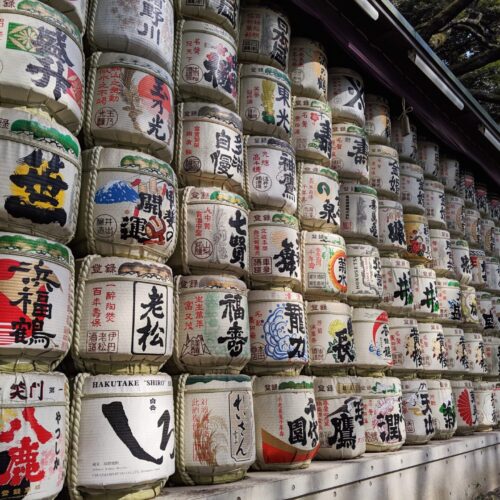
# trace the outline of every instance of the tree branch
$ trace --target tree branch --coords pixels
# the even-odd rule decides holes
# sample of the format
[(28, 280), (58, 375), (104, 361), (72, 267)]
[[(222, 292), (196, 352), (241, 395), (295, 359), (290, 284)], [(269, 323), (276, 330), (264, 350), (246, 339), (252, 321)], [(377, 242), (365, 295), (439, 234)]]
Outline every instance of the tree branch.
[(494, 93), (490, 93), (485, 91), (470, 89), (470, 93), (479, 100), (496, 104), (500, 104), (500, 94)]
[(500, 47), (496, 45), (496, 47), (488, 50), (463, 62), (452, 65), (450, 67), (451, 70), (455, 75), (460, 76), (475, 70), (484, 66), (500, 58)]
[(450, 30), (454, 28), (459, 29), (464, 29), (468, 31), (485, 45), (493, 48), (498, 45), (492, 42), (487, 39), (486, 31), (483, 25), (478, 22), (468, 19), (464, 19), (451, 22), (445, 27)]

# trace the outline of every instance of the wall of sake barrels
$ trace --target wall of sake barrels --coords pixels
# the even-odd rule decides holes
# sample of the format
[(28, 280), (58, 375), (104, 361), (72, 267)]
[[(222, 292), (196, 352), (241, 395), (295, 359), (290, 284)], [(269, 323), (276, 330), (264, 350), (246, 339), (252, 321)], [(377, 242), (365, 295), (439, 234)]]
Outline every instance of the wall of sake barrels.
[[(368, 87), (355, 67), (330, 65), (325, 47), (314, 37), (296, 37), (287, 12), (255, 2), (100, 0), (15, 0), (2, 6), (6, 41), (0, 83), (0, 146), (4, 152), (0, 186), (0, 443), (1, 497), (52, 498), (152, 498), (165, 486), (218, 484), (242, 480), (248, 471), (306, 469), (313, 459), (340, 460), (400, 449), (404, 445), (490, 430), (498, 424), (500, 345), (500, 196), (473, 177), (473, 166), (461, 164), (417, 123), (394, 105), (395, 97)], [(22, 448), (29, 454), (29, 464), (16, 457)]]

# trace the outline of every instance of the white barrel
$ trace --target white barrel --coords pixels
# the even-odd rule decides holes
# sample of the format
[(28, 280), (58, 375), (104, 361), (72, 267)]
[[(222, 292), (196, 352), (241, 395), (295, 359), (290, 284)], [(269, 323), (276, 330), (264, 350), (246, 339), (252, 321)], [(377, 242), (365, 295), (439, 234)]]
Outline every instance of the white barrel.
[(328, 70), (328, 101), (332, 109), (332, 118), (334, 123), (338, 123), (346, 121), (353, 121), (362, 128), (365, 123), (364, 83), (362, 77), (356, 72), (347, 68), (334, 67)]
[(480, 227), (479, 236), (480, 245), (487, 255), (494, 255), (494, 245), (493, 232), (496, 228), (495, 223), (492, 219), (482, 218), (480, 222), (479, 229)]
[(378, 247), (381, 251), (388, 252), (396, 252), (400, 253), (406, 251), (406, 237), (404, 229), (403, 207), (400, 202), (391, 200), (380, 199), (378, 202), (378, 226), (379, 232)]
[(495, 427), (499, 428), (500, 426), (500, 382), (496, 382), (495, 384), (495, 388), (493, 392), (494, 394), (494, 402), (496, 411), (497, 421), (497, 426)]
[(382, 300), (381, 305), (389, 314), (400, 314), (411, 313), (413, 310), (413, 294), (410, 275), (410, 266), (409, 262), (403, 259), (395, 258), (381, 258), (381, 271), (383, 287)]
[(357, 377), (319, 377), (314, 379), (314, 385), (318, 414), (318, 427), (320, 447), (315, 459), (322, 460), (338, 460), (355, 458), (363, 454), (366, 450), (363, 402), (359, 395), (360, 387)]
[(467, 207), (476, 207), (475, 190), (475, 182), (474, 177), (472, 173), (465, 170), (460, 176), (460, 194), (464, 199)]
[(442, 325), (438, 323), (422, 323), (418, 322), (418, 327), (422, 356), (422, 368), (423, 376), (432, 375), (439, 375), (447, 371), (447, 353)]
[(104, 373), (156, 373), (172, 354), (174, 338), (174, 299), (172, 271), (167, 265), (153, 262), (133, 260), (117, 257), (101, 257), (93, 254), (79, 262), (78, 280), (75, 294), (76, 300), (74, 336), (72, 347), (72, 357), (81, 371), (88, 371), (95, 374)]
[(4, 26), (0, 34), (0, 59), (2, 63), (2, 70), (0, 74), (0, 101), (2, 105), (25, 106), (45, 109), (61, 124), (74, 133), (78, 133), (82, 124), (82, 117), (84, 97), (84, 57), (80, 31), (66, 16), (53, 8), (39, 2), (27, 2), (23, 0), (2, 1), (2, 18)]
[(74, 262), (72, 253), (66, 246), (46, 239), (4, 232), (0, 232), (0, 304), (1, 314), (0, 371), (23, 372), (33, 370), (45, 372), (55, 368), (63, 358), (69, 349), (73, 328), (74, 296)]
[(498, 257), (496, 258), (500, 257), (500, 227), (495, 226), (492, 230), (492, 252), (493, 256)]
[(300, 246), (299, 220), (293, 216), (284, 213), (264, 210), (250, 211), (249, 218), (249, 258), (250, 264), (249, 271), (252, 287), (261, 287), (269, 285), (289, 286), (295, 289), (300, 288), (302, 279), (301, 269), (303, 257)]
[(469, 366), (464, 334), (463, 330), (459, 328), (443, 326), (443, 332), (445, 339), (445, 346), (447, 354), (447, 361), (448, 367), (447, 371), (450, 375), (455, 374), (468, 374)]
[(485, 267), (486, 281), (485, 290), (494, 293), (500, 293), (500, 268), (499, 259), (495, 257), (485, 257)]
[(368, 186), (365, 186), (351, 182), (346, 183), (342, 183), (340, 187), (340, 209), (341, 219), (340, 234), (348, 239), (355, 241), (365, 241), (376, 244), (378, 240), (378, 200), (376, 190)]
[(445, 204), (444, 186), (439, 182), (426, 179), (424, 182), (424, 203), (426, 211), (426, 216), (431, 228), (447, 229), (447, 222)]
[(195, 374), (222, 373), (238, 374), (250, 358), (248, 292), (245, 283), (229, 275), (204, 275), (202, 276), (176, 276), (176, 331), (173, 356), (175, 364), (184, 372)]
[(309, 365), (314, 375), (330, 375), (336, 372), (343, 372), (348, 367), (352, 366), (356, 358), (356, 349), (354, 344), (352, 324), (352, 309), (349, 305), (338, 302), (316, 301), (309, 301), (306, 306), (307, 318), (307, 327), (310, 356)]
[(496, 337), (492, 337), (484, 336), (483, 338), (485, 358), (485, 362), (487, 373), (487, 377), (492, 379), (498, 378), (499, 374), (500, 350), (500, 338)]
[(494, 333), (500, 333), (500, 298), (498, 295), (492, 297), (492, 306), (493, 320), (495, 327), (496, 332)]
[(449, 277), (454, 275), (453, 261), (451, 251), (450, 232), (438, 229), (430, 229), (429, 233), (431, 248), (431, 257), (432, 255), (431, 267), (435, 271), (437, 276), (447, 276)]
[(481, 224), (480, 214), (478, 210), (470, 208), (466, 208), (464, 211), (464, 228), (465, 239), (469, 243), (471, 247), (481, 247), (482, 243), (480, 240), (480, 222)]
[(126, 53), (132, 56), (145, 57), (172, 73), (173, 62), (174, 28), (174, 9), (172, 0), (145, 3), (138, 0), (128, 0), (124, 4), (119, 0), (94, 0), (90, 3), (87, 36), (92, 52), (101, 51)]
[(258, 470), (286, 470), (307, 468), (320, 448), (318, 424), (318, 415), (314, 392), (313, 378), (304, 376), (290, 377), (265, 376), (256, 378), (253, 383), (253, 389), (257, 453), (254, 468)]
[(436, 278), (435, 272), (431, 269), (420, 267), (412, 267), (410, 270), (410, 275), (413, 294), (413, 315), (420, 318), (435, 319), (439, 319), (439, 303), (437, 295)]
[(487, 282), (486, 270), (485, 253), (483, 250), (469, 248), (469, 254), (471, 266), (471, 277), (470, 285), (474, 286), (477, 290), (485, 287)]
[(488, 209), (488, 192), (486, 184), (476, 183), (475, 188), (476, 207), (480, 212), (483, 217), (489, 216)]
[(468, 284), (472, 278), (472, 270), (468, 243), (464, 240), (459, 240), (451, 239), (450, 244), (454, 273), (458, 280), (463, 284)]
[(64, 14), (73, 22), (83, 35), (86, 25), (87, 6), (89, 2), (86, 0), (40, 0), (44, 3)]
[(356, 351), (355, 365), (357, 369), (358, 373), (381, 373), (393, 366), (393, 362), (391, 352), (391, 345), (387, 313), (381, 309), (358, 308), (354, 308), (352, 314), (353, 334)]
[(400, 161), (400, 194), (401, 202), (406, 213), (410, 214), (411, 213), (423, 215), (425, 213), (424, 194), (424, 178), (423, 169), (416, 164)]
[(490, 293), (484, 292), (477, 292), (476, 297), (480, 323), (481, 327), (485, 330), (485, 334), (490, 334), (497, 329), (498, 325), (498, 319), (493, 309), (492, 297)]
[(250, 331), (251, 359), (247, 367), (250, 373), (261, 374), (298, 375), (309, 359), (309, 353), (307, 333), (307, 320), (305, 316), (305, 306), (301, 295), (290, 291), (277, 291), (251, 290), (248, 296)]
[(306, 298), (311, 299), (320, 297), (335, 298), (333, 297), (345, 296), (347, 289), (347, 275), (346, 248), (344, 240), (341, 236), (329, 233), (304, 231), (301, 233), (302, 245), (302, 290)]
[(255, 429), (251, 377), (240, 375), (194, 375), (182, 374), (176, 384), (176, 472), (174, 480), (187, 485), (202, 484), (217, 484), (230, 482), (242, 479), (255, 460)]
[(459, 194), (460, 190), (460, 172), (459, 163), (457, 160), (450, 158), (441, 156), (439, 165), (438, 174), (438, 180), (444, 184), (446, 191), (455, 194)]
[(341, 178), (358, 180), (362, 184), (367, 184), (369, 179), (368, 152), (368, 144), (365, 130), (354, 123), (346, 122), (342, 123), (334, 123), (332, 126), (332, 158), (331, 167), (338, 172)]
[(460, 197), (446, 192), (445, 197), (445, 212), (446, 228), (453, 236), (463, 238), (465, 237), (465, 223), (464, 200)]
[(83, 153), (83, 173), (78, 225), (73, 247), (79, 255), (94, 254), (132, 258), (142, 258), (163, 262), (171, 256), (177, 241), (177, 217), (177, 182), (176, 177), (170, 165), (149, 155), (132, 150), (96, 147)]
[(292, 115), (291, 100), (291, 83), (287, 74), (273, 67), (253, 64), (244, 64), (240, 72), (240, 91), (239, 112), (243, 122), (243, 129), (246, 134), (272, 136), (289, 142), (291, 138)]
[(405, 116), (400, 118), (393, 118), (391, 122), (391, 144), (397, 151), (401, 160), (418, 163), (417, 130), (415, 124), (410, 124), (410, 128), (408, 132), (406, 129), (405, 122)]
[(240, 23), (238, 53), (238, 59), (245, 63), (254, 63), (270, 65), (283, 71), (287, 71), (291, 29), (289, 20), (285, 12), (271, 7), (254, 5), (246, 5), (240, 9)]
[(461, 285), (461, 301), (462, 317), (464, 324), (474, 325), (478, 325), (479, 321), (477, 300), (475, 288), (471, 286), (467, 286)]
[(406, 433), (402, 407), (402, 391), (400, 379), (389, 377), (380, 378), (364, 377), (358, 379), (361, 387), (359, 393), (363, 399), (364, 411), (364, 419), (366, 443), (366, 451), (373, 452), (395, 451), (401, 448), (406, 438)]
[(339, 186), (338, 176), (337, 172), (325, 167), (308, 163), (300, 163), (300, 173), (301, 177), (298, 210), (297, 214), (303, 229), (335, 232), (339, 231), (340, 221)]
[(465, 380), (451, 380), (450, 382), (454, 399), (456, 403), (457, 413), (457, 435), (467, 435), (473, 433), (474, 429), (474, 423), (477, 418), (476, 409), (472, 395), (473, 389), (473, 385), (471, 381)]
[(489, 205), (488, 214), (491, 218), (495, 220), (497, 227), (500, 220), (500, 196), (494, 194), (490, 194), (488, 198)]
[(329, 105), (319, 100), (300, 97), (294, 97), (292, 102), (293, 106), (293, 118), (292, 143), (295, 149), (297, 158), (307, 161), (311, 161), (325, 166), (329, 166), (331, 162), (332, 148), (332, 134), (331, 111)]
[(393, 373), (403, 375), (413, 374), (418, 371), (421, 372), (422, 366), (422, 353), (417, 320), (412, 318), (403, 318), (390, 316), (388, 321), (390, 337), (391, 349), (393, 363), (391, 369)]
[(65, 375), (61, 373), (43, 373), (29, 372), (24, 374), (16, 373), (0, 373), (0, 411), (2, 415), (2, 429), (0, 445), (0, 452), (5, 461), (1, 478), (1, 489), (5, 498), (23, 498), (31, 500), (40, 500), (57, 497), (63, 488), (69, 447), (69, 386)]
[(152, 375), (102, 375), (92, 376), (83, 372), (76, 377), (73, 387), (71, 425), (73, 433), (68, 475), (68, 488), (73, 499), (96, 495), (124, 495), (135, 492), (146, 498), (158, 495), (161, 488), (175, 470), (174, 455), (175, 443), (173, 394), (171, 377), (163, 373)]
[(480, 333), (465, 333), (464, 336), (465, 345), (469, 366), (469, 373), (472, 375), (486, 375), (486, 369), (483, 338)]
[(451, 387), (450, 381), (443, 379), (427, 379), (426, 382), (431, 403), (431, 409), (433, 417), (433, 424), (435, 433), (432, 439), (437, 440), (442, 440), (449, 439), (453, 436), (457, 429), (457, 425), (456, 406)]
[(48, 114), (39, 111), (0, 107), (0, 119), (4, 125), (0, 130), (0, 146), (3, 152), (3, 167), (0, 172), (0, 198), (3, 202), (0, 211), (0, 229), (39, 236), (67, 244), (73, 237), (76, 230), (81, 174), (81, 150), (77, 139), (66, 129), (50, 118)]
[(174, 163), (176, 168), (176, 172), (184, 185), (203, 186), (218, 186), (224, 189), (242, 194), (245, 178), (242, 126), (241, 118), (235, 113), (218, 105), (206, 102), (188, 102), (177, 105), (177, 134)]
[(298, 176), (294, 148), (285, 141), (273, 137), (263, 136), (245, 136), (245, 173), (248, 177), (246, 189), (246, 198), (253, 207), (279, 210), (293, 215), (297, 209)]
[(387, 99), (379, 95), (369, 94), (365, 94), (365, 128), (370, 144), (384, 144), (389, 145), (391, 137), (391, 124), (389, 103)]
[(97, 145), (112, 147), (120, 147), (136, 149), (153, 155), (169, 163), (173, 158), (175, 129), (174, 125), (175, 111), (172, 77), (162, 68), (153, 62), (143, 58), (114, 52), (110, 53), (95, 52), (90, 58), (88, 64), (88, 79), (84, 127), (85, 141), (88, 148)]
[(435, 179), (439, 176), (440, 156), (439, 145), (429, 140), (418, 139), (417, 144), (417, 155), (418, 161), (424, 170), (424, 175), (428, 178)]
[(424, 444), (431, 440), (434, 433), (433, 418), (429, 394), (427, 384), (424, 380), (401, 380), (402, 390), (402, 406), (406, 432), (406, 437), (405, 444)]
[(449, 323), (458, 324), (464, 320), (464, 316), (462, 310), (462, 295), (460, 285), (458, 281), (447, 278), (436, 278), (436, 284), (437, 296), (439, 304), (439, 315), (441, 323)]
[(238, 71), (236, 42), (232, 35), (219, 26), (209, 22), (192, 20), (178, 20), (176, 27), (176, 50), (174, 72), (176, 91), (176, 96), (179, 100), (196, 99), (202, 99), (217, 103), (230, 109), (236, 111), (238, 103)]
[(180, 269), (183, 274), (204, 274), (208, 271), (226, 272), (240, 276), (247, 276), (249, 264), (248, 247), (248, 222), (249, 212), (247, 203), (244, 198), (236, 194), (214, 188), (203, 188), (187, 187), (182, 192), (180, 202), (180, 238), (174, 254), (169, 264), (176, 269)]
[(304, 97), (308, 97), (325, 101), (327, 97), (327, 82), (328, 78), (327, 69), (327, 58), (325, 47), (317, 41), (308, 38), (298, 37), (292, 37), (290, 45), (289, 66), (289, 73), (292, 83), (292, 93), (297, 96)]
[(404, 255), (411, 263), (420, 264), (427, 264), (432, 261), (432, 257), (428, 222), (426, 217), (420, 215), (408, 214), (405, 213), (403, 219), (406, 238), (406, 251)]
[(395, 149), (388, 146), (375, 144), (370, 144), (368, 159), (370, 185), (376, 189), (379, 196), (390, 199), (398, 200), (400, 197), (400, 169), (399, 165), (398, 154)]
[(362, 302), (376, 304), (382, 299), (383, 291), (383, 286), (381, 270), (381, 262), (377, 248), (369, 245), (353, 244), (346, 245), (347, 253), (347, 296), (350, 302)]
[(482, 381), (484, 382), (473, 382), (473, 386), (475, 397), (477, 412), (478, 424), (476, 430), (482, 432), (492, 430), (498, 424), (495, 405), (495, 398), (494, 394), (495, 388), (495, 383)]

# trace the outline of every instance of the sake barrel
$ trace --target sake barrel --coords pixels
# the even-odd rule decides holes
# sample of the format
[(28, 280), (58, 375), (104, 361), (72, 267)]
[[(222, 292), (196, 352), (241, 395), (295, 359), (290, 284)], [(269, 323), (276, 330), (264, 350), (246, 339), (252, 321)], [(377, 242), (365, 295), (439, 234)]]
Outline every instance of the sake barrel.
[(426, 179), (428, 180), (424, 180), (424, 203), (426, 211), (426, 215), (430, 228), (437, 228), (446, 229), (447, 225), (444, 188), (440, 182)]
[(400, 202), (391, 200), (380, 199), (378, 202), (378, 225), (379, 233), (378, 248), (384, 252), (396, 252), (400, 253), (406, 251), (406, 237), (404, 229), (403, 214), (403, 208)]
[(498, 319), (494, 313), (493, 307), (492, 298), (491, 294), (486, 292), (477, 292), (476, 296), (477, 298), (477, 302), (480, 324), (487, 334), (488, 334), (495, 330), (495, 328), (498, 324)]
[(443, 379), (429, 379), (425, 380), (427, 384), (433, 418), (433, 425), (436, 432), (432, 438), (434, 440), (444, 440), (449, 439), (453, 436), (457, 429), (457, 410), (451, 387), (450, 381)]
[(363, 402), (359, 394), (360, 387), (356, 377), (319, 377), (314, 379), (314, 386), (318, 415), (318, 429), (320, 446), (316, 458), (320, 460), (336, 460), (357, 458), (366, 451)]
[(364, 241), (376, 244), (378, 240), (378, 201), (376, 189), (351, 182), (341, 183), (340, 190), (340, 209), (341, 219), (340, 234), (348, 239), (352, 241)]
[(314, 301), (309, 301), (306, 306), (307, 318), (307, 327), (310, 356), (309, 365), (313, 375), (330, 375), (334, 373), (344, 373), (348, 367), (352, 366), (356, 358), (356, 349), (354, 344), (352, 322), (352, 308), (348, 305), (340, 302)]
[(265, 6), (251, 5), (246, 5), (240, 9), (240, 29), (239, 34), (238, 57), (241, 62), (265, 64), (286, 72), (288, 66), (288, 56), (290, 41), (290, 21), (284, 11)]
[(170, 165), (149, 155), (132, 150), (96, 147), (85, 151), (83, 157), (83, 175), (77, 232), (72, 246), (78, 255), (95, 254), (133, 258), (141, 258), (163, 262), (172, 255), (177, 239), (177, 182), (176, 177)]
[(441, 323), (452, 323), (456, 324), (461, 322), (465, 319), (462, 310), (461, 291), (460, 284), (458, 281), (447, 278), (437, 278), (436, 283), (437, 297), (439, 304), (439, 315)]
[(296, 213), (297, 205), (298, 176), (295, 158), (295, 152), (292, 146), (285, 141), (273, 137), (261, 136), (246, 136), (245, 141), (245, 173), (248, 177), (246, 189), (246, 199), (250, 201), (251, 205), (256, 208), (264, 208), (278, 210), (291, 214)]
[(412, 318), (404, 317), (395, 317), (391, 316), (388, 320), (392, 358), (393, 362), (392, 367), (392, 373), (402, 376), (412, 376), (416, 371), (420, 372), (422, 368), (422, 353), (417, 320)]
[(482, 218), (479, 225), (480, 229), (479, 236), (480, 245), (484, 250), (487, 255), (493, 255), (495, 249), (494, 245), (493, 232), (496, 228), (495, 226), (495, 222), (491, 219)]
[(472, 406), (473, 416), (473, 427), (474, 431), (476, 431), (478, 426), (478, 413), (477, 409), (476, 398), (474, 388), (470, 393)]
[(5, 498), (45, 499), (57, 497), (64, 485), (69, 439), (69, 389), (66, 377), (61, 373), (43, 373), (30, 372), (26, 373), (0, 373), (0, 411), (2, 415), (2, 437), (0, 447), (0, 452), (6, 461), (4, 465), (0, 490)]
[(420, 267), (412, 267), (410, 270), (410, 276), (413, 295), (413, 315), (417, 317), (430, 319), (432, 322), (432, 318), (439, 319), (439, 303), (437, 295), (436, 278), (435, 272), (431, 269), (426, 268), (418, 266)]
[(61, 124), (74, 133), (78, 132), (82, 124), (82, 112), (84, 92), (83, 52), (81, 35), (78, 29), (67, 17), (48, 5), (37, 2), (27, 2), (23, 0), (2, 1), (2, 16), (4, 28), (0, 35), (0, 59), (3, 63), (3, 69), (0, 76), (0, 101), (2, 105), (25, 106), (45, 109)]
[(447, 354), (448, 374), (453, 375), (460, 374), (460, 375), (468, 373), (469, 367), (468, 359), (466, 350), (464, 333), (462, 329), (448, 326), (443, 326), (443, 332), (445, 339), (445, 345)]
[(469, 365), (469, 373), (473, 376), (479, 375), (480, 376), (486, 374), (486, 369), (483, 338), (480, 333), (465, 333), (464, 336), (465, 347)]
[(398, 118), (393, 118), (391, 122), (391, 144), (397, 151), (400, 159), (411, 162), (418, 162), (417, 131), (415, 124), (410, 124), (409, 130), (406, 130), (407, 117), (406, 116)]
[(402, 404), (403, 416), (405, 424), (406, 434), (405, 444), (424, 444), (431, 440), (434, 433), (433, 418), (427, 383), (423, 380), (412, 379), (414, 380), (401, 380), (402, 390)]
[(42, 2), (56, 9), (67, 16), (76, 26), (83, 35), (84, 30), (85, 32), (86, 22), (87, 6), (88, 2), (87, 0), (42, 0)]
[(338, 172), (341, 177), (347, 179), (353, 179), (363, 184), (367, 184), (369, 179), (368, 154), (368, 146), (366, 133), (364, 129), (353, 123), (334, 123), (332, 126), (332, 158), (331, 167)]
[(347, 253), (347, 296), (350, 302), (362, 302), (376, 304), (382, 299), (383, 287), (381, 269), (381, 262), (377, 248), (369, 245), (353, 244), (346, 245)]
[(471, 247), (477, 247), (482, 246), (480, 239), (480, 220), (481, 222), (479, 211), (475, 209), (466, 208), (464, 211), (464, 228), (465, 239), (469, 243)]
[(391, 124), (389, 103), (387, 99), (379, 95), (369, 94), (365, 94), (365, 128), (368, 138), (370, 144), (383, 144), (387, 145), (390, 143), (391, 135)]
[(400, 162), (400, 192), (401, 202), (406, 213), (411, 214), (418, 214), (422, 215), (425, 213), (424, 194), (424, 178), (423, 169), (414, 163)]
[(492, 230), (492, 253), (496, 258), (500, 257), (500, 227), (495, 226)]
[(378, 374), (382, 373), (393, 365), (387, 312), (379, 309), (361, 308), (354, 308), (352, 314), (353, 334), (356, 351), (355, 365), (357, 369), (357, 373)]
[(437, 143), (423, 139), (419, 139), (417, 142), (417, 157), (420, 164), (424, 170), (424, 175), (429, 178), (434, 179), (439, 176), (440, 156), (439, 147)]
[(497, 424), (496, 428), (500, 427), (500, 382), (496, 382), (495, 384), (495, 388), (493, 392), (494, 394), (494, 400), (496, 412), (497, 420)]
[(495, 383), (482, 381), (484, 382), (473, 382), (473, 387), (475, 396), (478, 420), (477, 431), (483, 432), (492, 430), (498, 424), (496, 413), (494, 392), (495, 390)]
[(221, 2), (218, 0), (197, 0), (194, 2), (191, 0), (176, 0), (175, 3), (176, 12), (179, 17), (183, 17), (206, 20), (220, 26), (232, 34), (232, 36), (236, 36), (239, 25), (239, 13), (240, 1), (236, 0)]
[(499, 360), (500, 338), (494, 337), (484, 336), (483, 338), (485, 358), (485, 362), (487, 373), (487, 377), (491, 379), (497, 379), (499, 375)]
[(400, 379), (389, 377), (380, 378), (364, 377), (358, 378), (360, 385), (360, 394), (363, 400), (364, 410), (364, 420), (366, 444), (366, 451), (373, 452), (395, 451), (401, 448), (406, 438), (406, 433), (402, 410), (402, 391)]
[(200, 276), (176, 276), (176, 332), (173, 357), (176, 364), (183, 372), (195, 374), (222, 373), (238, 374), (250, 358), (248, 295), (247, 287), (243, 282), (229, 275), (204, 275)]
[(287, 290), (251, 290), (248, 297), (250, 332), (251, 359), (246, 369), (251, 373), (259, 374), (298, 375), (309, 358), (307, 331), (304, 302), (301, 295)]
[(498, 296), (493, 296), (492, 299), (492, 311), (493, 315), (494, 329), (496, 330), (495, 334), (500, 332), (500, 297)]
[(299, 220), (293, 216), (284, 213), (264, 210), (250, 211), (249, 218), (249, 256), (250, 264), (249, 273), (253, 287), (262, 287), (270, 284), (300, 288), (302, 279), (301, 268), (303, 256), (300, 247)]
[(427, 264), (431, 262), (432, 258), (428, 221), (424, 216), (405, 213), (403, 219), (406, 238), (406, 251), (403, 255), (411, 262), (417, 264)]
[(356, 72), (351, 69), (345, 68), (335, 67), (328, 70), (328, 103), (331, 105), (333, 122), (338, 123), (346, 121), (353, 121), (362, 128), (365, 123), (364, 84), (362, 77)]
[(76, 227), (81, 175), (81, 150), (77, 139), (66, 129), (40, 111), (11, 108), (0, 108), (0, 119), (4, 125), (0, 129), (0, 146), (3, 152), (3, 166), (0, 176), (0, 198), (4, 201), (0, 213), (0, 229), (35, 235), (65, 243), (69, 242), (74, 235)]
[(389, 146), (374, 144), (370, 144), (368, 157), (370, 185), (376, 189), (379, 196), (385, 198), (398, 200), (400, 197), (400, 171), (397, 151)]
[(293, 102), (293, 118), (292, 143), (295, 149), (297, 158), (318, 163), (326, 166), (330, 166), (332, 150), (332, 123), (331, 110), (328, 104), (316, 99), (300, 97), (294, 97)]
[(138, 0), (128, 0), (124, 3), (119, 0), (93, 0), (89, 7), (87, 37), (92, 52), (100, 51), (126, 53), (131, 56), (145, 57), (151, 61), (159, 65), (169, 72), (172, 72), (173, 60), (174, 30), (174, 9), (172, 0), (165, 0), (144, 3)]
[(447, 370), (447, 353), (442, 326), (438, 323), (422, 323), (418, 322), (418, 327), (422, 356), (422, 370), (423, 376), (436, 375), (440, 375)]
[(450, 192), (455, 194), (459, 194), (460, 190), (460, 175), (459, 162), (456, 160), (445, 156), (441, 156), (440, 159), (438, 173), (438, 179), (444, 184), (446, 192)]
[[(290, 93), (291, 89), (291, 83), (287, 74), (273, 67), (253, 64), (244, 64), (240, 73), (240, 91), (239, 112), (243, 121), (243, 129), (246, 134), (272, 136), (289, 142), (291, 138), (291, 126), (292, 114)], [(240, 44), (242, 39), (240, 36)]]
[(328, 297), (345, 296), (347, 288), (346, 249), (344, 239), (338, 235), (316, 231), (315, 232), (303, 231), (301, 234), (303, 255), (302, 260), (302, 290), (306, 298)]
[(476, 295), (476, 291), (474, 287), (470, 286), (465, 286), (461, 285), (461, 299), (462, 319), (465, 324), (477, 325), (479, 321), (477, 299)]
[(298, 210), (298, 216), (303, 229), (335, 232), (339, 231), (340, 221), (339, 188), (338, 173), (330, 169), (309, 163), (300, 163), (300, 173), (301, 177)]
[(205, 21), (189, 20), (178, 20), (176, 27), (177, 43), (175, 61), (175, 73), (176, 96), (180, 99), (205, 99), (222, 105), (236, 112), (238, 100), (238, 75), (236, 42), (232, 35), (219, 26)]
[(500, 196), (496, 195), (492, 195), (490, 194), (488, 198), (489, 203), (489, 207), (488, 214), (492, 219), (494, 219), (497, 224), (498, 225), (500, 218)]
[(55, 368), (64, 357), (70, 346), (73, 324), (73, 316), (74, 260), (71, 252), (66, 246), (46, 239), (6, 232), (0, 232), (0, 264), (2, 271), (0, 281), (1, 314), (0, 343), (0, 372), (7, 371), (23, 372), (33, 370), (45, 372)]
[(488, 216), (488, 193), (486, 184), (477, 183), (475, 186), (476, 207), (480, 212), (482, 216)]
[(474, 177), (472, 173), (465, 170), (460, 176), (460, 194), (464, 199), (467, 207), (476, 207), (475, 190), (475, 182)]
[(243, 478), (246, 472), (255, 460), (255, 440), (254, 409), (250, 377), (242, 375), (194, 375), (182, 374), (176, 384), (176, 470), (175, 481), (190, 485), (199, 484), (217, 484), (235, 481)]
[(283, 377), (268, 376), (256, 378), (253, 383), (253, 387), (256, 439), (256, 461), (253, 467), (258, 470), (286, 470), (307, 468), (320, 448), (317, 409), (314, 393), (313, 378), (304, 376), (296, 377)]
[(468, 284), (472, 278), (472, 271), (470, 259), (469, 248), (467, 241), (463, 240), (459, 240), (451, 239), (450, 243), (454, 273), (458, 280), (464, 284)]
[(68, 474), (68, 488), (73, 499), (97, 495), (124, 495), (134, 493), (148, 499), (158, 494), (162, 486), (174, 472), (174, 453), (175, 443), (173, 394), (171, 377), (163, 372), (156, 375), (102, 375), (92, 376), (83, 372), (76, 377), (73, 388), (71, 426), (73, 432)]
[(79, 262), (79, 272), (75, 296), (76, 300), (74, 338), (72, 345), (72, 355), (80, 370), (95, 373), (120, 373), (124, 374), (145, 373), (156, 373), (172, 354), (174, 335), (174, 297), (172, 271), (167, 265), (153, 262), (133, 260), (117, 257), (101, 257), (93, 254)]
[(478, 415), (474, 415), (475, 411), (475, 405), (473, 405), (471, 394), (473, 391), (473, 385), (471, 381), (465, 380), (450, 380), (454, 400), (456, 401), (457, 415), (457, 428), (456, 435), (468, 435), (473, 433), (474, 429), (473, 424)]
[(454, 276), (454, 269), (451, 251), (450, 232), (439, 229), (429, 229), (429, 235), (431, 247), (431, 257), (432, 255), (431, 267), (435, 271), (437, 276)]
[(244, 198), (236, 194), (216, 188), (204, 188), (188, 187), (183, 190), (181, 195), (180, 224), (180, 239), (170, 263), (175, 269), (179, 269), (184, 274), (204, 274), (211, 271), (226, 272), (240, 276), (245, 276), (248, 272), (248, 220), (249, 212), (247, 203)]
[(175, 166), (178, 174), (184, 185), (203, 186), (213, 185), (242, 194), (245, 176), (242, 127), (241, 118), (235, 113), (218, 105), (206, 102), (188, 102), (177, 105), (177, 134)]
[(486, 270), (485, 253), (483, 250), (469, 248), (469, 254), (471, 266), (471, 279), (470, 284), (474, 286), (477, 290), (485, 287), (487, 282)]
[(445, 196), (445, 212), (446, 228), (453, 236), (463, 238), (465, 235), (465, 222), (464, 201), (461, 197), (446, 193)]
[(500, 292), (500, 270), (499, 259), (495, 257), (485, 257), (485, 266), (486, 282), (485, 289), (490, 292), (495, 293)]
[(413, 294), (410, 275), (410, 266), (409, 262), (403, 259), (395, 258), (381, 258), (381, 271), (383, 287), (381, 306), (390, 314), (400, 314), (411, 313), (413, 310)]

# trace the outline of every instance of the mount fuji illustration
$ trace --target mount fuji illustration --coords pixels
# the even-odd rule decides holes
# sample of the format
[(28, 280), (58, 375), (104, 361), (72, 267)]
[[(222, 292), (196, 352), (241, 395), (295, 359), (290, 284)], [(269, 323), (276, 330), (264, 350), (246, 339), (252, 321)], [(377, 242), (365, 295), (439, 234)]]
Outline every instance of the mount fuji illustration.
[(95, 197), (95, 203), (100, 204), (110, 204), (122, 202), (132, 202), (134, 203), (139, 201), (139, 195), (129, 184), (121, 180), (111, 181), (99, 189), (97, 191)]

